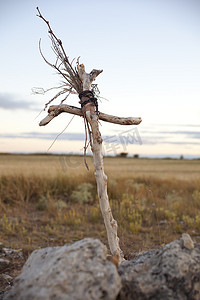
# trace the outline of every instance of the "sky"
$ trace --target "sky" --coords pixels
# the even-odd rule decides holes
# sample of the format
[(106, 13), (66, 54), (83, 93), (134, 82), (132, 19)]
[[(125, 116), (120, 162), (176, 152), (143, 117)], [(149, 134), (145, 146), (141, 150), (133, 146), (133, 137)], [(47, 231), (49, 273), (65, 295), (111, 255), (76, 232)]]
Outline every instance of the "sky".
[[(46, 25), (37, 15), (36, 7), (39, 7), (44, 17), (49, 20), (55, 33), (62, 41), (66, 52), (71, 60), (80, 56), (80, 62), (84, 64), (88, 73), (94, 68), (103, 70), (96, 80), (103, 99), (99, 102), (99, 110), (109, 114), (126, 117), (142, 117), (142, 123), (137, 126), (124, 126), (100, 122), (100, 130), (104, 140), (103, 149), (105, 155), (115, 155), (121, 152), (128, 152), (130, 156), (136, 154), (149, 157), (177, 157), (196, 158), (200, 156), (200, 0), (104, 0), (98, 1), (84, 0), (59, 0), (55, 1), (45, 0), (5, 0), (0, 0), (0, 34), (1, 38), (0, 63), (0, 152), (25, 153), (37, 152), (46, 153), (56, 137), (67, 125), (73, 116), (64, 113), (53, 120), (46, 126), (40, 127), (38, 122), (46, 116), (47, 112), (42, 111), (46, 102), (51, 98), (53, 94), (37, 95), (32, 94), (32, 88), (39, 87), (46, 89), (59, 85), (61, 80), (60, 76), (44, 62), (39, 52), (38, 45), (40, 37), (42, 41), (42, 48), (46, 58), (53, 62), (55, 61)], [(84, 126), (83, 119), (76, 116), (65, 131), (57, 139), (49, 151), (53, 153), (82, 153), (84, 144)], [(78, 106), (78, 96), (73, 96), (67, 99), (67, 104)]]

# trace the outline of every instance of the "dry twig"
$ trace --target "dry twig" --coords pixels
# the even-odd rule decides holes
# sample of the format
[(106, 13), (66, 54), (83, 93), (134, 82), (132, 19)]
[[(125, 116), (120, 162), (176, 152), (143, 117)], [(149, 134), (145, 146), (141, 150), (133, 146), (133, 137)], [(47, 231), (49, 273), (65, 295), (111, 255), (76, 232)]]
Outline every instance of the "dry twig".
[[(51, 27), (49, 21), (46, 20), (41, 13), (38, 7), (37, 8), (38, 14), (36, 15), (40, 18), (47, 24), (49, 36), (50, 36), (53, 52), (54, 52), (56, 56), (55, 63), (52, 63), (47, 60), (44, 55), (41, 48), (41, 40), (40, 38), (39, 45), (39, 50), (41, 55), (44, 60), (48, 65), (56, 70), (64, 79), (64, 81), (60, 87), (56, 87), (56, 89), (60, 89), (60, 90), (45, 106), (45, 108), (53, 101), (59, 97), (60, 96), (66, 93), (73, 94), (77, 94), (81, 93), (82, 89), (82, 82), (80, 78), (77, 70), (76, 67), (73, 67), (73, 60), (70, 64), (70, 62), (67, 55), (65, 51), (61, 40), (56, 36)], [(60, 102), (62, 103), (65, 101), (68, 96), (67, 96)], [(46, 90), (49, 91), (50, 89)]]

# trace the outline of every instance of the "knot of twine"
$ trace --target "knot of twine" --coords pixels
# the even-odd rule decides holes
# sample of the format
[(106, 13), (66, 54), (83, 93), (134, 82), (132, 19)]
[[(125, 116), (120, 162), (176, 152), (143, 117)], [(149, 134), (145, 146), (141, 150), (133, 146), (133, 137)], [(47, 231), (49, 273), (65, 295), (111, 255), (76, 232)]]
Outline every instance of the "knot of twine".
[[(93, 103), (95, 105), (96, 113), (97, 114), (99, 114), (98, 109), (98, 101), (96, 97), (95, 99), (93, 92), (89, 90), (84, 90), (86, 91), (81, 92), (79, 95), (81, 106), (82, 109), (86, 104), (91, 103)], [(82, 101), (83, 96), (84, 98), (88, 98), (86, 100)]]

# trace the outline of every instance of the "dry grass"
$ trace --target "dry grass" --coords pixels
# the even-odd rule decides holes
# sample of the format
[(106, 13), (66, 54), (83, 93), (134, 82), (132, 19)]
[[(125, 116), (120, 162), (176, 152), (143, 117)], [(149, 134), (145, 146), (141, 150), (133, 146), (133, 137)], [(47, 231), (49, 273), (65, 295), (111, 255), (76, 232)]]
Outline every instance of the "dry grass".
[[(117, 157), (105, 157), (104, 160), (105, 171), (111, 178), (128, 177), (156, 177), (164, 179), (169, 179), (194, 180), (200, 178), (200, 160), (151, 159), (137, 159)], [(0, 175), (17, 175), (21, 174), (26, 175), (47, 176), (56, 176), (60, 174), (77, 175), (77, 172), (84, 176), (88, 176), (88, 171), (86, 170), (82, 156), (58, 155), (0, 155)], [(87, 162), (90, 168), (90, 173), (93, 174), (93, 161), (92, 157), (88, 157)]]
[[(67, 243), (86, 237), (97, 237), (107, 244), (107, 240), (102, 218), (99, 209), (98, 200), (96, 194), (96, 185), (93, 173), (92, 158), (88, 156), (88, 163), (91, 169), (89, 173), (85, 168), (82, 157), (34, 155), (0, 155), (0, 239), (7, 247), (20, 248), (30, 251), (36, 248)], [(183, 231), (191, 234), (195, 240), (199, 241), (200, 219), (200, 161), (141, 159), (119, 158), (105, 158), (105, 170), (109, 177), (108, 192), (114, 216), (118, 222), (121, 246), (127, 257), (131, 257), (134, 251), (141, 251), (160, 246), (180, 236)]]

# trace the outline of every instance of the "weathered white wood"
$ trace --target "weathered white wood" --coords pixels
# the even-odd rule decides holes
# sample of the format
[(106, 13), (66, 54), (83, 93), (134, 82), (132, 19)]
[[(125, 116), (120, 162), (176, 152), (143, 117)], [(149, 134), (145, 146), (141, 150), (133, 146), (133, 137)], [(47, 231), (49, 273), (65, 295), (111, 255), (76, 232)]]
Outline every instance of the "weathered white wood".
[(101, 134), (99, 130), (98, 117), (95, 113), (93, 114), (90, 113), (90, 115), (87, 114), (87, 119), (90, 124), (92, 132), (93, 141), (92, 148), (95, 171), (95, 175), (97, 184), (97, 189), (101, 211), (103, 216), (106, 229), (108, 238), (108, 241), (111, 253), (119, 259), (119, 263), (124, 260), (124, 256), (122, 251), (119, 245), (119, 239), (117, 235), (117, 222), (113, 217), (109, 202), (107, 191), (107, 177), (104, 172), (103, 158), (102, 151), (102, 141)]
[[(64, 112), (80, 116), (83, 116), (83, 113), (81, 109), (76, 107), (64, 104), (60, 105), (54, 105), (49, 108), (48, 112), (49, 114), (38, 124), (41, 126), (47, 125), (53, 118), (57, 116), (61, 113)], [(99, 120), (116, 124), (125, 125), (137, 125), (141, 123), (142, 119), (139, 117), (119, 117), (110, 115), (100, 112), (99, 113)]]
[[(111, 210), (107, 193), (107, 177), (104, 172), (103, 160), (102, 149), (102, 141), (101, 134), (99, 130), (98, 116), (95, 111), (94, 104), (86, 104), (83, 111), (91, 128), (92, 134), (92, 148), (95, 171), (95, 175), (97, 184), (97, 190), (99, 199), (100, 207), (104, 220), (105, 225), (107, 233), (108, 241), (111, 253), (119, 259), (119, 263), (124, 260), (124, 256), (122, 251), (119, 245), (119, 239), (117, 235), (117, 223), (114, 219)], [(79, 75), (83, 83), (83, 91), (88, 89), (88, 87), (91, 87), (91, 84), (94, 79), (91, 75), (83, 71), (84, 70), (81, 66), (81, 72), (78, 70), (80, 72)], [(101, 72), (97, 72), (95, 78)]]
[(82, 64), (77, 64), (78, 73), (80, 78), (82, 82), (83, 87), (83, 91), (86, 90), (91, 90), (91, 85), (92, 83), (98, 75), (102, 72), (103, 72), (103, 70), (99, 70), (93, 69), (90, 73), (86, 73), (85, 70), (85, 66)]

